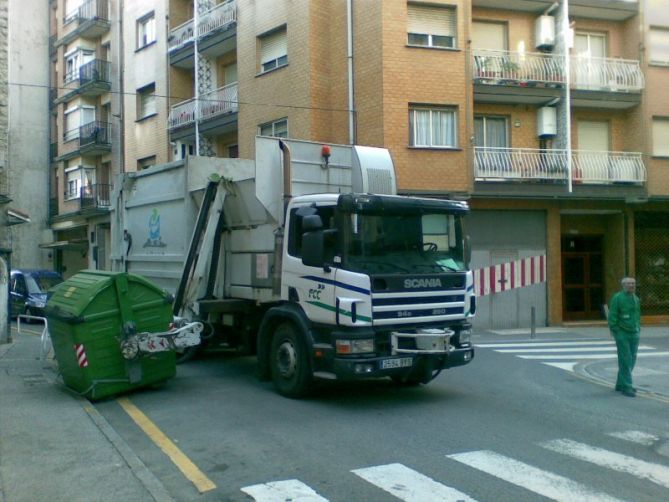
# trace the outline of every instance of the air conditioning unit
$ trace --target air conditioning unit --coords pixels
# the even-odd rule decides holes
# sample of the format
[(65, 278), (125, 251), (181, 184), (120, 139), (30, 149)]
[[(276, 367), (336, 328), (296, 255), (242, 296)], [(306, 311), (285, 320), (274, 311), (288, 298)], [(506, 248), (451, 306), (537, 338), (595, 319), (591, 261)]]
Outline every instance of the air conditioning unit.
[(195, 155), (195, 150), (194, 145), (180, 141), (172, 142), (173, 152), (173, 160), (181, 160), (185, 159), (189, 155)]
[(537, 134), (540, 138), (544, 138), (556, 136), (557, 132), (557, 109), (554, 107), (550, 107), (546, 106), (538, 109), (537, 116)]
[(555, 23), (555, 17), (547, 15), (542, 15), (535, 20), (535, 47), (540, 50), (547, 51), (552, 50), (555, 45), (556, 32)]

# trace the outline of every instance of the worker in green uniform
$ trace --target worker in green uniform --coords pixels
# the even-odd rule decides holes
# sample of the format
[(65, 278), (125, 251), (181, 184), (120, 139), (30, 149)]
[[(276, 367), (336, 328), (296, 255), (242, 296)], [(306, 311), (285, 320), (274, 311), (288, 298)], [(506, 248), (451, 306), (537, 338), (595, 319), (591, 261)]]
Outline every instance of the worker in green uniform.
[(614, 294), (609, 305), (608, 324), (617, 347), (618, 365), (618, 373), (615, 390), (629, 397), (635, 397), (636, 391), (632, 383), (632, 372), (635, 365), (640, 335), (640, 302), (638, 297), (635, 293), (636, 287), (636, 282), (634, 278), (626, 277), (621, 280), (622, 290)]

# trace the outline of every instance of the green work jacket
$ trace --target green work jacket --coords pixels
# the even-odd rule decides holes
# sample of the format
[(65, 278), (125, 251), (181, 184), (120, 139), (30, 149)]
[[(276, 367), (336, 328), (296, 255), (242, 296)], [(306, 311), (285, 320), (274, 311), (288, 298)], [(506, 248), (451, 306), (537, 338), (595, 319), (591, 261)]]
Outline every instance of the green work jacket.
[(640, 302), (638, 297), (633, 294), (628, 294), (623, 291), (620, 291), (613, 295), (609, 305), (608, 323), (611, 331), (615, 333), (622, 331), (629, 333), (638, 333), (640, 329)]

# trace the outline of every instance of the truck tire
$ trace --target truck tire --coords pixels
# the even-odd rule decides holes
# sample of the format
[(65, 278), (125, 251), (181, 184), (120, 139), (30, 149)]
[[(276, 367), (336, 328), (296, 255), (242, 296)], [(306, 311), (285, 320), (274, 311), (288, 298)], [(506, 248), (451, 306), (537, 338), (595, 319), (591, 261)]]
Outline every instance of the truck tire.
[(305, 396), (311, 388), (312, 378), (305, 342), (291, 323), (284, 323), (278, 325), (273, 334), (270, 353), (270, 363), (271, 373), (275, 388), (282, 395), (287, 397), (296, 398)]

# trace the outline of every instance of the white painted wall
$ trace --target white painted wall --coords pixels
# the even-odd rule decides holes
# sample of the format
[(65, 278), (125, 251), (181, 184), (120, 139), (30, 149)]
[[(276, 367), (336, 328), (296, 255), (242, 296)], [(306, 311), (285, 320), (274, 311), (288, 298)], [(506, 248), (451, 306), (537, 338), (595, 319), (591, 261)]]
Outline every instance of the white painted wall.
[(9, 148), (8, 159), (10, 192), (13, 202), (9, 205), (30, 214), (31, 222), (10, 228), (12, 244), (12, 267), (51, 268), (47, 252), (38, 247), (39, 243), (51, 239), (47, 221), (48, 215), (49, 124), (48, 112), (49, 61), (48, 56), (49, 20), (49, 2), (32, 0), (9, 0)]

